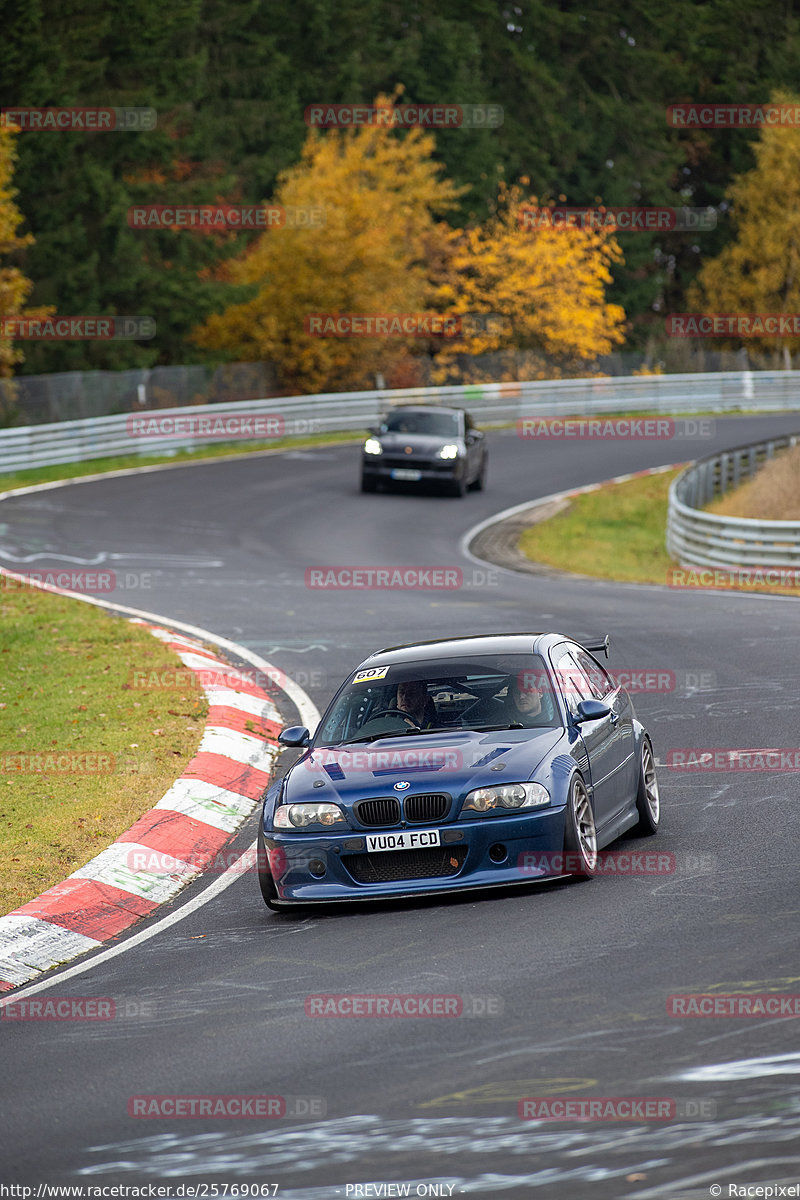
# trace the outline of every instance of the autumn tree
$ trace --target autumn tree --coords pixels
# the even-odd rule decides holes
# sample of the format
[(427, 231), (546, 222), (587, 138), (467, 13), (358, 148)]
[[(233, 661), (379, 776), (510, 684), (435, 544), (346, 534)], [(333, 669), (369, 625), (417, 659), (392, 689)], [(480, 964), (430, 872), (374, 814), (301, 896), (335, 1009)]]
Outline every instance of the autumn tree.
[(446, 277), (439, 288), (438, 303), (449, 312), (464, 315), (464, 340), (448, 344), (437, 357), (437, 377), (442, 381), (447, 378), (458, 350), (474, 356), (500, 350), (528, 351), (528, 371), (537, 374), (537, 359), (550, 374), (554, 370), (566, 373), (607, 353), (624, 340), (624, 309), (607, 301), (606, 290), (611, 282), (611, 265), (623, 259), (618, 243), (606, 229), (595, 224), (558, 228), (547, 218), (548, 206), (540, 206), (536, 197), (526, 198), (520, 187), (501, 187), (496, 210), (486, 223), (450, 235), (451, 248)]
[[(15, 202), (17, 191), (12, 185), (16, 155), (14, 138), (18, 136), (16, 130), (0, 125), (0, 265), (0, 318), (21, 315), (33, 285), (18, 266), (10, 263), (20, 250), (34, 241), (30, 235), (20, 236), (17, 231), (24, 218)], [(0, 336), (0, 377), (7, 378), (13, 375), (14, 364), (22, 361), (24, 356), (19, 348), (15, 348), (12, 338)]]
[[(756, 163), (754, 168), (736, 177), (727, 194), (732, 205), (731, 220), (736, 232), (734, 240), (716, 257), (703, 265), (696, 284), (689, 292), (689, 304), (696, 311), (727, 313), (800, 313), (800, 127), (792, 125), (765, 126), (754, 148)], [(791, 365), (791, 353), (800, 349), (799, 337), (748, 339), (748, 344), (770, 353), (781, 348), (787, 366)], [(773, 103), (800, 108), (800, 98), (783, 93), (773, 96)]]
[[(246, 254), (226, 271), (224, 276), (255, 291), (251, 297), (208, 319), (195, 335), (198, 346), (244, 360), (271, 359), (279, 365), (285, 385), (298, 392), (374, 386), (377, 371), (389, 382), (411, 353), (413, 343), (402, 337), (321, 337), (309, 331), (309, 318), (321, 314), (408, 314), (429, 310), (433, 291), (429, 263), (441, 234), (435, 217), (455, 204), (460, 189), (441, 176), (441, 167), (433, 161), (434, 137), (416, 128), (400, 134), (388, 124), (374, 124), (341, 131), (310, 131), (299, 163), (281, 174), (273, 202), (288, 215), (285, 225), (266, 230)], [(375, 104), (391, 108), (392, 101), (382, 95)]]

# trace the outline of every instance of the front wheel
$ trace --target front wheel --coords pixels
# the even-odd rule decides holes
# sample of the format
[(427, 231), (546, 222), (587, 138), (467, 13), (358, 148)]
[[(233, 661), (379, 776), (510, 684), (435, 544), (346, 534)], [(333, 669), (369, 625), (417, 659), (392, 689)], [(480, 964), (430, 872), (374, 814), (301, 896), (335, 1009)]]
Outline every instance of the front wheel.
[(589, 878), (594, 875), (597, 862), (597, 843), (595, 822), (589, 796), (585, 785), (580, 776), (575, 776), (572, 782), (566, 812), (565, 843), (565, 854), (568, 873), (578, 878)]
[(373, 493), (377, 491), (377, 480), (371, 477), (362, 474), (361, 479), (361, 493)]
[(263, 829), (259, 827), (257, 843), (257, 867), (259, 884), (263, 900), (266, 906), (273, 911), (280, 911), (280, 907), (274, 902), (277, 898), (277, 891), (273, 877), (270, 870), (269, 857), (264, 840)]
[(484, 454), (479, 472), (475, 480), (470, 485), (470, 489), (477, 491), (485, 490), (487, 469), (487, 455)]
[(651, 836), (657, 832), (660, 819), (660, 796), (652, 748), (648, 738), (643, 736), (636, 801), (636, 806), (640, 821), (631, 831), (632, 835)]

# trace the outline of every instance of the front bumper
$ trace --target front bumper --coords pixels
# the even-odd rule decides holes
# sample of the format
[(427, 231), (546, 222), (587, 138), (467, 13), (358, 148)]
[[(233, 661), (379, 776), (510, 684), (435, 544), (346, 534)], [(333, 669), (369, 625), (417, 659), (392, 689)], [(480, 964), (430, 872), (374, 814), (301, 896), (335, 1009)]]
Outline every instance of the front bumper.
[[(396, 482), (402, 483), (413, 482), (423, 483), (438, 482), (454, 482), (463, 478), (466, 468), (465, 459), (459, 458), (450, 460), (402, 458), (388, 456), (362, 456), (362, 474), (367, 481)], [(392, 473), (396, 470), (411, 470), (420, 472), (419, 480), (394, 479)]]
[[(365, 836), (354, 831), (332, 835), (283, 834), (282, 830), (265, 833), (265, 845), (277, 894), (274, 903), (284, 905), (422, 895), (531, 882), (542, 876), (530, 870), (526, 854), (560, 854), (564, 846), (565, 811), (564, 807), (520, 815), (496, 816), (438, 825), (442, 846), (430, 850), (366, 853)], [(392, 833), (391, 828), (370, 833)]]

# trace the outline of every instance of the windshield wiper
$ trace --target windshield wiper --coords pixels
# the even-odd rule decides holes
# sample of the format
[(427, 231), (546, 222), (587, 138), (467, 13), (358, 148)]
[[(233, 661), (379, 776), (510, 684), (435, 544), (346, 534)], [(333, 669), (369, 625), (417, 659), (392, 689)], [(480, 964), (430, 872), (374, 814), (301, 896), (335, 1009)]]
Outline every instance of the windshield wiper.
[(416, 727), (410, 727), (406, 729), (377, 733), (360, 737), (350, 738), (346, 741), (338, 744), (340, 746), (358, 743), (365, 743), (386, 738), (391, 738), (409, 736), (416, 736), (444, 732), (463, 732), (459, 727), (446, 726), (429, 729), (423, 729)]
[(482, 725), (477, 725), (464, 727), (471, 731), (490, 731), (532, 728), (515, 721), (510, 723)]

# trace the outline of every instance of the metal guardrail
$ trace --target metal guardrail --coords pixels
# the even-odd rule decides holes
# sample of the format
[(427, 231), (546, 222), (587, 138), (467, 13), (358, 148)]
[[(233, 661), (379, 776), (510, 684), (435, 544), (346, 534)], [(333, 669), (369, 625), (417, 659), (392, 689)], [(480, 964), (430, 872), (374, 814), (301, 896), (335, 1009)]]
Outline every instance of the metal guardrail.
[[(695, 373), (657, 376), (602, 377), (324, 394), (162, 409), (143, 408), (138, 412), (0, 430), (0, 474), (43, 466), (127, 455), (160, 455), (227, 441), (266, 441), (280, 435), (364, 429), (376, 422), (389, 406), (412, 403), (455, 404), (468, 410), (478, 422), (505, 422), (536, 415), (595, 415), (604, 413), (640, 411), (669, 413), (720, 412), (739, 410), (800, 410), (800, 371)], [(227, 437), (188, 427), (192, 418), (208, 418), (212, 422), (231, 414), (262, 419), (274, 418), (274, 431), (265, 435), (253, 423), (253, 433)], [(135, 436), (133, 422), (143, 417), (165, 422), (174, 417), (176, 431), (155, 436)]]
[(800, 521), (782, 521), (723, 516), (701, 511), (701, 507), (747, 479), (779, 451), (800, 443), (800, 433), (714, 454), (689, 466), (673, 481), (669, 493), (666, 542), (669, 554), (681, 564), (730, 569), (753, 567), (800, 567)]

